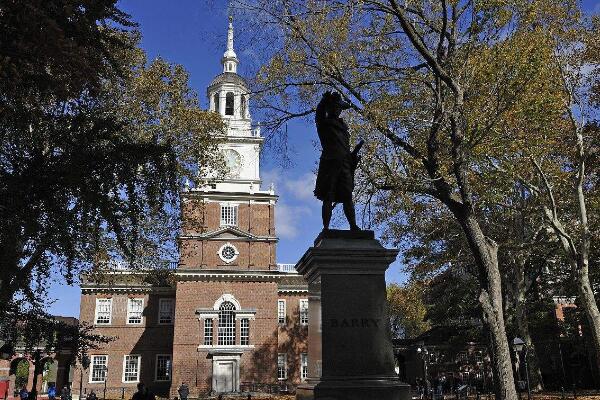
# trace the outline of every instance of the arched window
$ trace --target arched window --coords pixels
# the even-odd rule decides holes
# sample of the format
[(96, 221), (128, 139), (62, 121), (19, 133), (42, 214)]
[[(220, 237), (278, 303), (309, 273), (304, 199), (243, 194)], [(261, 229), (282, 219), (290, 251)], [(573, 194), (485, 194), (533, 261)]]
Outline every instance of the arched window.
[(241, 101), (240, 108), (241, 118), (245, 118), (246, 116), (246, 109), (247, 105), (246, 102), (246, 98), (243, 94), (241, 97)]
[(235, 305), (231, 302), (225, 301), (219, 306), (218, 321), (218, 345), (235, 345), (236, 330), (235, 325), (235, 314), (234, 316)]
[(214, 111), (219, 112), (219, 108), (220, 103), (219, 98), (219, 94), (218, 92), (214, 94), (213, 103), (214, 101)]
[(226, 115), (234, 115), (234, 93), (229, 91), (226, 95), (225, 114)]

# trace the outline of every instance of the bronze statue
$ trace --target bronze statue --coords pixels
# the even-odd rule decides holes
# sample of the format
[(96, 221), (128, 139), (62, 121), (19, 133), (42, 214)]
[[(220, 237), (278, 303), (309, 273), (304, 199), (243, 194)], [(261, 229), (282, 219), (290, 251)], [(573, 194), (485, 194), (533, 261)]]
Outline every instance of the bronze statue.
[(322, 148), (314, 194), (319, 200), (323, 201), (322, 210), (323, 227), (328, 230), (333, 209), (339, 202), (343, 204), (344, 213), (350, 225), (350, 230), (360, 230), (356, 223), (355, 210), (352, 195), (354, 187), (354, 175), (359, 159), (358, 153), (363, 144), (361, 140), (352, 152), (350, 148), (350, 139), (348, 127), (340, 115), (343, 110), (350, 108), (349, 104), (343, 100), (340, 94), (336, 92), (329, 92), (324, 93), (316, 109), (315, 121)]

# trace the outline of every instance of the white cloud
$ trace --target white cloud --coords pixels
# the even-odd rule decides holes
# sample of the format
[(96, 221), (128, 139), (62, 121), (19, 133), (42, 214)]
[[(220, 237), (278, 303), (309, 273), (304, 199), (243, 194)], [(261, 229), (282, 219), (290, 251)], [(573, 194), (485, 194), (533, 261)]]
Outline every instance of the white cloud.
[(292, 239), (298, 236), (300, 227), (303, 222), (304, 217), (311, 214), (311, 210), (307, 207), (303, 206), (290, 206), (284, 203), (279, 203), (275, 209), (276, 232), (279, 237), (285, 239)]
[(296, 178), (289, 178), (289, 172), (281, 169), (273, 169), (261, 172), (261, 176), (263, 184), (262, 186), (263, 190), (268, 189), (273, 182), (275, 185), (275, 190), (282, 198), (293, 201), (307, 201), (314, 200), (314, 189), (316, 180), (316, 176), (311, 172), (304, 173)]
[(261, 189), (264, 190), (268, 190), (271, 184), (274, 183), (276, 191), (277, 191), (280, 185), (281, 181), (281, 177), (282, 171), (279, 169), (274, 169), (270, 170), (262, 170), (261, 173), (262, 186)]
[(313, 173), (305, 173), (296, 179), (292, 179), (284, 181), (284, 185), (288, 192), (295, 198), (301, 200), (307, 200), (314, 199), (314, 194), (313, 192), (315, 187), (316, 177)]

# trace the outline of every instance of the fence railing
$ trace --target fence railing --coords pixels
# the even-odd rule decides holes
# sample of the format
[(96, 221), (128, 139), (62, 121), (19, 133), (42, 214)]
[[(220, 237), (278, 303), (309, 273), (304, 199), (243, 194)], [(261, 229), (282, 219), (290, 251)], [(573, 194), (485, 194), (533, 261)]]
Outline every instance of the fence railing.
[(253, 392), (258, 393), (280, 394), (295, 393), (296, 389), (296, 386), (292, 384), (283, 382), (279, 383), (268, 383), (246, 382), (240, 382), (240, 392), (245, 393)]
[(173, 270), (177, 269), (178, 265), (178, 261), (153, 260), (148, 262), (136, 262), (132, 263), (128, 261), (120, 260), (110, 260), (101, 264), (102, 268), (115, 271), (128, 271), (137, 270), (160, 269), (168, 269)]
[(295, 268), (295, 264), (279, 263), (278, 262), (277, 267), (279, 272), (288, 273), (297, 273), (296, 269)]

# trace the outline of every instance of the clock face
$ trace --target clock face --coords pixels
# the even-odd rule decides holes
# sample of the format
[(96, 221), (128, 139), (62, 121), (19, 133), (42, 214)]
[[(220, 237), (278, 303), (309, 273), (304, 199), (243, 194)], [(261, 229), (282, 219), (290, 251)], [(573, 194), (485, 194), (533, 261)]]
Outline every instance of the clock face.
[(241, 169), (241, 155), (237, 151), (230, 149), (226, 149), (224, 156), (226, 165), (228, 169), (228, 173), (229, 177), (235, 178), (239, 177)]

